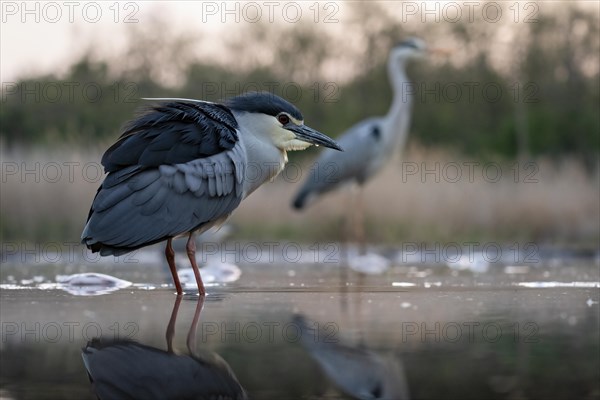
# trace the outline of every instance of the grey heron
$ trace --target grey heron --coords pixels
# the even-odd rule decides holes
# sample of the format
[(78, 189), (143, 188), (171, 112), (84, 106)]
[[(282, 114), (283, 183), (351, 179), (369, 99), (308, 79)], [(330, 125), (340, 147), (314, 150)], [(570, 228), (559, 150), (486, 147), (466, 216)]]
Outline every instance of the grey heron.
[(320, 325), (311, 321), (300, 314), (293, 317), (293, 323), (300, 332), (300, 343), (318, 364), (327, 377), (343, 392), (352, 398), (357, 399), (405, 400), (409, 398), (408, 385), (402, 362), (392, 354), (383, 356), (368, 349), (363, 344), (353, 345), (331, 335), (331, 331)]
[[(172, 245), (172, 238), (188, 235), (187, 254), (194, 272), (200, 295), (206, 293), (195, 258), (195, 242), (192, 235), (222, 224), (247, 196), (280, 172), (287, 162), (287, 151), (307, 149), (310, 145), (320, 145), (341, 151), (337, 143), (325, 135), (305, 125), (303, 116), (296, 107), (274, 94), (263, 92), (251, 92), (217, 103), (187, 99), (149, 99), (161, 102), (126, 125), (120, 138), (103, 154), (102, 163), (107, 174), (94, 199), (81, 238), (82, 243), (102, 256), (119, 255), (166, 240), (165, 254), (178, 294), (183, 293), (177, 273)], [(252, 173), (246, 173), (251, 166)]]
[(320, 196), (348, 183), (355, 183), (362, 186), (379, 171), (391, 157), (396, 149), (404, 146), (409, 129), (412, 104), (410, 85), (406, 72), (406, 65), (409, 60), (423, 56), (428, 52), (425, 42), (418, 38), (409, 38), (392, 48), (387, 65), (388, 74), (393, 88), (393, 101), (387, 114), (382, 117), (372, 117), (358, 123), (350, 128), (338, 138), (339, 144), (344, 148), (344, 152), (337, 153), (326, 150), (322, 152), (314, 164), (308, 177), (292, 202), (295, 209), (302, 209)]

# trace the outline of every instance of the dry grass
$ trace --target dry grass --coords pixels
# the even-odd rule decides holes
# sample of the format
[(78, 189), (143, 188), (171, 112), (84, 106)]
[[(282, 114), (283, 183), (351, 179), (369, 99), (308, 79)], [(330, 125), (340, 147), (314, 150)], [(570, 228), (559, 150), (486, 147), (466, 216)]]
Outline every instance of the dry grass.
[[(372, 181), (365, 187), (364, 196), (367, 213), (368, 238), (371, 242), (430, 241), (496, 240), (503, 241), (529, 240), (565, 244), (596, 245), (600, 234), (600, 193), (598, 173), (589, 174), (575, 159), (556, 163), (541, 159), (534, 162), (537, 171), (530, 178), (537, 181), (526, 182), (525, 177), (535, 171), (522, 164), (516, 183), (514, 163), (494, 164), (489, 167), (487, 181), (482, 169), (484, 162), (474, 167), (470, 179), (467, 161), (444, 152), (413, 147), (406, 152), (401, 162), (397, 157)], [(99, 163), (102, 150), (47, 151), (37, 149), (2, 154), (1, 227), (2, 242), (21, 240), (29, 242), (60, 241), (77, 242), (99, 181), (84, 179), (84, 167), (87, 162)], [(289, 205), (300, 184), (281, 177), (274, 182), (264, 186), (248, 198), (235, 213), (231, 221), (238, 227), (236, 236), (246, 239), (297, 239), (306, 242), (329, 240), (341, 240), (344, 236), (343, 216), (351, 212), (350, 191), (345, 189), (324, 197), (303, 213), (294, 212)], [(432, 171), (437, 165), (439, 169), (438, 179), (433, 173), (423, 176), (419, 173), (426, 167)], [(454, 178), (456, 170), (452, 165), (459, 165), (463, 177), (454, 182), (444, 178)], [(503, 174), (497, 182), (490, 181), (498, 167)], [(56, 165), (60, 166), (61, 178), (55, 180)], [(413, 175), (407, 174), (413, 166), (421, 171)], [(89, 178), (93, 178), (95, 167), (87, 169)], [(40, 171), (23, 175), (24, 169), (30, 170)], [(10, 172), (16, 166), (18, 170), (15, 175)]]
[(67, 153), (63, 151), (48, 152), (40, 149), (28, 150), (19, 149), (9, 154), (2, 154), (2, 190), (0, 194), (0, 209), (2, 214), (1, 231), (3, 241), (15, 240), (33, 242), (56, 241), (71, 241), (78, 242), (79, 234), (85, 222), (88, 210), (98, 185), (99, 181), (94, 182), (94, 176), (98, 168), (100, 152), (77, 150)]
[[(536, 160), (533, 167), (527, 167), (521, 162), (519, 174), (515, 180), (515, 163), (489, 163), (487, 179), (482, 169), (488, 164), (482, 162), (473, 167), (472, 180), (468, 175), (468, 160), (453, 157), (446, 152), (426, 150), (413, 147), (404, 156), (402, 161), (397, 157), (373, 180), (365, 186), (364, 195), (367, 213), (368, 237), (373, 242), (395, 242), (401, 240), (413, 240), (417, 241), (482, 239), (499, 240), (529, 240), (564, 243), (585, 242), (597, 243), (600, 231), (600, 194), (598, 173), (590, 174), (574, 159), (559, 164), (544, 160)], [(303, 213), (292, 212), (288, 206), (299, 185), (281, 179), (262, 188), (245, 201), (233, 218), (241, 225), (261, 230), (268, 226), (275, 231), (283, 233), (290, 231), (306, 232), (321, 240), (342, 238), (340, 218), (352, 211), (351, 188), (346, 188), (322, 198)], [(440, 172), (437, 181), (435, 175), (408, 174), (410, 167), (433, 170), (437, 164)], [(457, 163), (463, 174), (461, 179), (454, 179)], [(503, 173), (496, 183), (493, 176), (496, 167)]]

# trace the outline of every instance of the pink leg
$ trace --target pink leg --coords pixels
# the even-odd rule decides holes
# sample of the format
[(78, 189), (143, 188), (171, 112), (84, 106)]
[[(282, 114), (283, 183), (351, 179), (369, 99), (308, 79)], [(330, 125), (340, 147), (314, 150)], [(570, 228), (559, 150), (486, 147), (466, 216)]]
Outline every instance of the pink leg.
[(171, 238), (167, 240), (167, 244), (165, 250), (165, 255), (172, 274), (173, 279), (178, 295), (181, 295), (183, 292), (182, 288), (177, 272), (175, 262), (175, 253), (172, 247), (172, 240)]
[(182, 299), (182, 295), (177, 295), (176, 298), (166, 332), (166, 338), (168, 350), (169, 353), (173, 353), (173, 336), (174, 338), (176, 320), (180, 304)]
[(195, 241), (192, 233), (190, 233), (186, 246), (187, 253), (193, 270), (195, 275), (196, 281), (198, 286), (199, 294), (203, 296), (206, 294), (202, 279), (200, 275), (199, 269), (196, 262), (195, 253), (196, 250)]
[(198, 299), (192, 323), (189, 330), (186, 342), (188, 350), (189, 350), (190, 354), (194, 354), (195, 350), (195, 345), (196, 331), (199, 320), (200, 314), (203, 307), (204, 301), (204, 296), (199, 296)]

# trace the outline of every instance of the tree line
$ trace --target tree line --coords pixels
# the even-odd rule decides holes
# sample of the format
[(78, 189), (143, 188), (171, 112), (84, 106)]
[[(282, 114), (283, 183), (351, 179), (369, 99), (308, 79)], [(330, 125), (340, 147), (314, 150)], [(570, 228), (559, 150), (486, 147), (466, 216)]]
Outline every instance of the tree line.
[[(385, 66), (387, 51), (406, 31), (392, 18), (381, 18), (376, 30), (357, 22), (354, 28), (362, 29), (368, 52), (353, 61), (353, 75), (344, 81), (332, 81), (319, 72), (345, 49), (330, 50), (322, 32), (310, 26), (299, 26), (282, 34), (277, 27), (255, 24), (226, 43), (241, 59), (253, 49), (244, 49), (244, 41), (274, 49), (273, 63), (225, 63), (182, 56), (198, 45), (187, 38), (164, 34), (160, 28), (153, 31), (131, 30), (127, 60), (95, 57), (91, 48), (65, 74), (26, 77), (16, 82), (3, 82), (0, 131), (4, 147), (41, 144), (80, 145), (104, 144), (116, 139), (120, 126), (143, 104), (142, 97), (177, 97), (200, 98), (214, 101), (250, 90), (267, 90), (286, 98), (301, 108), (309, 124), (334, 137), (361, 119), (386, 113), (392, 97)], [(411, 140), (426, 146), (445, 147), (468, 155), (511, 158), (538, 156), (582, 158), (589, 166), (596, 165), (600, 144), (600, 83), (598, 70), (599, 40), (600, 34), (598, 16), (567, 6), (560, 12), (540, 15), (536, 23), (529, 26), (524, 34), (502, 48), (487, 44), (485, 38), (493, 26), (457, 23), (449, 27), (423, 26), (415, 33), (434, 43), (440, 35), (451, 35), (455, 46), (467, 54), (462, 63), (418, 61), (408, 67), (412, 82), (406, 86), (406, 94), (414, 97)], [(500, 68), (492, 61), (499, 51), (506, 55), (508, 67)], [(179, 73), (175, 84), (166, 82), (162, 75), (172, 70)], [(377, 15), (377, 10), (370, 9), (364, 19)]]

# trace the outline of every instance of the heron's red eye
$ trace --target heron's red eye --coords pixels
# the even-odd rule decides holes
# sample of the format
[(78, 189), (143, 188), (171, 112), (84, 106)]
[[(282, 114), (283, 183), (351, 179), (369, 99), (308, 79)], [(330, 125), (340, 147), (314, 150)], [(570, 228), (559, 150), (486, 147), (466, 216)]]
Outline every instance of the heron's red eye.
[(290, 122), (290, 121), (289, 117), (285, 114), (279, 114), (277, 117), (278, 121), (283, 125), (285, 125)]

